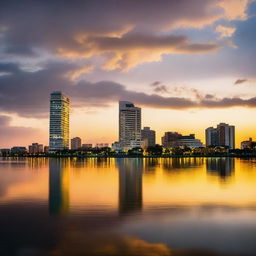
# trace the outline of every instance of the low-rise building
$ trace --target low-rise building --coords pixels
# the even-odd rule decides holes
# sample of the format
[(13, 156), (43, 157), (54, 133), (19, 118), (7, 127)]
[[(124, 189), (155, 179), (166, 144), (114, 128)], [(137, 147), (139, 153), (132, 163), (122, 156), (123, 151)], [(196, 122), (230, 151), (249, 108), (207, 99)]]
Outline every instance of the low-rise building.
[(76, 150), (81, 148), (82, 142), (80, 137), (75, 137), (71, 139), (71, 150)]
[(241, 149), (251, 149), (255, 147), (256, 147), (256, 141), (253, 141), (252, 138), (248, 138), (250, 139), (246, 141), (242, 141), (241, 144)]
[(42, 144), (34, 143), (33, 142), (31, 146), (30, 144), (28, 148), (29, 150), (29, 154), (37, 154), (42, 153), (44, 152), (44, 148)]
[(93, 146), (93, 144), (82, 144), (82, 149), (86, 149), (94, 147)]
[(22, 146), (15, 146), (11, 148), (11, 153), (14, 154), (23, 154), (27, 153), (27, 148)]
[(198, 139), (195, 138), (195, 134), (192, 134), (184, 136), (176, 132), (165, 132), (164, 136), (162, 138), (162, 144), (165, 148), (184, 147), (190, 147), (192, 148), (203, 147), (203, 146), (202, 142)]
[(97, 143), (95, 147), (98, 148), (102, 148), (109, 147), (109, 144), (107, 143)]

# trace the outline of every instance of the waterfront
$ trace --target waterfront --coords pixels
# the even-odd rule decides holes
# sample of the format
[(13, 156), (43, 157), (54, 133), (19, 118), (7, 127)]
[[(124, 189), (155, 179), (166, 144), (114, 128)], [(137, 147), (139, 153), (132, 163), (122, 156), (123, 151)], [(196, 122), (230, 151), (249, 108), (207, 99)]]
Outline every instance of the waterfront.
[(256, 159), (212, 158), (169, 158), (164, 159), (120, 158), (61, 158), (1, 158), (0, 163), (0, 171), (1, 175), (0, 186), (0, 255), (7, 255), (195, 255), (255, 255), (256, 249), (255, 241), (256, 229)]

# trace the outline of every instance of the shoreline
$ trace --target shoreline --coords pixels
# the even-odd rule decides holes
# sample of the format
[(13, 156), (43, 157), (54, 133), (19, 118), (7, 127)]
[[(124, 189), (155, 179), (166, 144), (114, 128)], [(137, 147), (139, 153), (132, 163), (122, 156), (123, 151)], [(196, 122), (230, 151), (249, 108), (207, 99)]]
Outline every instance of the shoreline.
[(256, 158), (256, 154), (252, 154), (254, 155), (185, 155), (187, 156), (181, 155), (169, 155), (159, 156), (155, 155), (145, 156), (137, 156), (133, 155), (129, 156), (128, 155), (122, 156), (107, 156), (91, 155), (89, 156), (79, 155), (73, 156), (75, 155), (34, 155), (14, 156), (0, 156), (2, 158), (117, 158), (115, 159), (124, 158), (132, 158), (143, 159), (162, 158)]

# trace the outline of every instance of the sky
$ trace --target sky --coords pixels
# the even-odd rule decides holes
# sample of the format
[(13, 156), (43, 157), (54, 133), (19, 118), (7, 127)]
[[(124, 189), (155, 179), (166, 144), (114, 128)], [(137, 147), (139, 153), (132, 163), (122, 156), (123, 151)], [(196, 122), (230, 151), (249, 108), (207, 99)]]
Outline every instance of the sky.
[(0, 148), (15, 146), (26, 146), (36, 141), (48, 146), (49, 114), (49, 98), (52, 91), (61, 91), (69, 97), (71, 102), (70, 131), (71, 137), (81, 136), (83, 143), (111, 143), (118, 140), (118, 100), (127, 100), (142, 108), (142, 126), (149, 126), (156, 131), (158, 144), (165, 131), (174, 131), (184, 134), (195, 133), (197, 138), (205, 142), (204, 134), (207, 127), (215, 126), (222, 121), (236, 126), (236, 147), (239, 147), (241, 141), (251, 137), (256, 140), (256, 118), (255, 120), (256, 94), (256, 1), (250, 0), (82, 0), (23, 0), (0, 1)]

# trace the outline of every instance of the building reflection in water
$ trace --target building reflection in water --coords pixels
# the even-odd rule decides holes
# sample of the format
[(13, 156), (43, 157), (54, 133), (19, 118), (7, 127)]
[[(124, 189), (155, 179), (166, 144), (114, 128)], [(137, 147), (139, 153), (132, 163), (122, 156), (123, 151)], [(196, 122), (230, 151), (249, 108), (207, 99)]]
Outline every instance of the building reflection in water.
[(176, 169), (191, 169), (193, 168), (202, 166), (204, 164), (204, 160), (203, 158), (191, 157), (184, 157), (180, 158), (166, 158), (162, 160), (162, 168), (167, 171), (172, 171)]
[(234, 158), (207, 158), (206, 160), (206, 164), (207, 172), (211, 174), (216, 174), (223, 179), (225, 179), (232, 176), (233, 172), (234, 172), (235, 164)]
[(49, 159), (49, 211), (50, 215), (61, 215), (67, 213), (69, 209), (69, 171), (68, 167), (70, 159)]
[(133, 158), (135, 159), (116, 159), (119, 172), (119, 211), (120, 215), (124, 215), (128, 214), (133, 213), (142, 209), (142, 183), (143, 163), (143, 159), (139, 159)]

